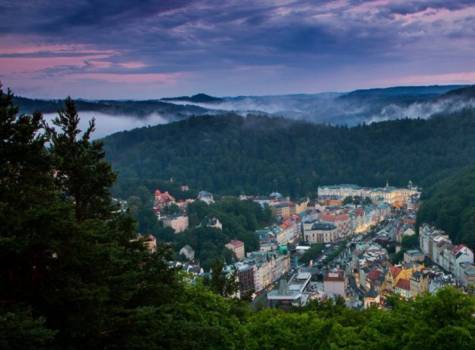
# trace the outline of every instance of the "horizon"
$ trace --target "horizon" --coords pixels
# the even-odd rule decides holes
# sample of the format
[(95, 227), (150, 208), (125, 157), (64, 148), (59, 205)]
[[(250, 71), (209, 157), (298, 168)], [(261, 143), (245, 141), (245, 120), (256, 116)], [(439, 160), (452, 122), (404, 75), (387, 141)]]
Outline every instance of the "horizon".
[[(78, 101), (87, 101), (91, 102), (98, 101), (134, 101), (159, 100), (165, 103), (170, 103), (174, 104), (178, 101), (172, 99), (174, 98), (191, 97), (202, 94), (210, 97), (223, 98), (221, 99), (232, 98), (261, 97), (297, 96), (302, 95), (308, 95), (308, 96), (324, 94), (338, 94), (343, 95), (358, 91), (380, 90), (402, 88), (417, 88), (440, 87), (468, 87), (475, 86), (475, 84), (431, 84), (427, 85), (403, 85), (378, 87), (360, 88), (350, 90), (311, 92), (293, 92), (286, 94), (237, 95), (215, 95), (200, 91), (187, 95), (162, 96), (153, 98), (103, 98), (105, 99), (97, 98), (84, 98), (80, 96), (74, 96), (52, 97), (43, 98), (34, 96), (20, 95), (13, 90), (12, 91), (15, 97), (21, 98), (25, 98), (33, 100), (49, 100), (53, 101), (56, 100), (61, 101), (68, 97), (70, 97)], [(3, 88), (12, 89), (8, 86), (5, 86), (0, 80)], [(168, 101), (163, 99), (171, 99)]]
[(310, 1), (264, 1), (260, 3), (210, 0), (165, 2), (151, 0), (131, 7), (128, 1), (74, 1), (63, 4), (49, 0), (40, 2), (0, 0), (0, 81), (20, 96), (43, 99), (62, 98), (69, 95), (81, 99), (116, 99), (143, 100), (205, 93), (214, 96), (261, 96), (353, 91), (359, 89), (384, 88), (397, 86), (470, 85), (475, 82), (475, 30), (474, 25), (475, 3), (465, 0), (450, 1), (430, 0), (391, 1), (387, 0), (366, 1), (358, 0), (321, 1), (318, 5)]

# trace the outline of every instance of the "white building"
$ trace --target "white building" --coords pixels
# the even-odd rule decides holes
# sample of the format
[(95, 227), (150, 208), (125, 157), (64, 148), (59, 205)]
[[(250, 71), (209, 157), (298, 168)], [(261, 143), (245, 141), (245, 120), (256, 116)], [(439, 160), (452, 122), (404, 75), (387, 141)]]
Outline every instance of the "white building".
[(204, 202), (209, 205), (210, 204), (214, 203), (214, 199), (212, 194), (210, 192), (204, 191), (200, 191), (198, 194), (198, 195), (197, 199)]
[(447, 271), (453, 274), (455, 278), (458, 282), (463, 284), (466, 279), (468, 273), (469, 276), (471, 270), (470, 265), (473, 266), (474, 258), (474, 254), (471, 249), (462, 244), (454, 246), (448, 236), (444, 231), (438, 230), (428, 225), (424, 224), (420, 229), (419, 243), (422, 251), (427, 257)]
[(339, 239), (339, 231), (337, 226), (331, 223), (316, 222), (311, 225), (309, 229), (308, 228), (310, 226), (304, 226), (304, 232), (303, 233), (305, 241), (311, 244), (318, 243), (330, 243), (335, 241)]
[(329, 297), (334, 297), (339, 296), (346, 297), (346, 280), (345, 275), (343, 270), (335, 270), (327, 273), (324, 278), (324, 290), (325, 294)]

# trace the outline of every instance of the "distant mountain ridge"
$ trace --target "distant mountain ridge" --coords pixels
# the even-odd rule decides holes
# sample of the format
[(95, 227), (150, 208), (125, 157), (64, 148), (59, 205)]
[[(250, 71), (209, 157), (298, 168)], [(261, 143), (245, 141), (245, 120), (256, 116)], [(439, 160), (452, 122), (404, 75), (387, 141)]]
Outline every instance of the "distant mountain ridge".
[[(276, 116), (325, 124), (354, 126), (358, 124), (405, 118), (427, 118), (434, 114), (446, 112), (451, 113), (463, 108), (475, 106), (474, 86), (455, 85), (441, 86), (416, 86), (381, 88), (357, 90), (345, 93), (292, 94), (286, 95), (217, 97), (202, 93), (191, 96), (168, 97), (160, 99), (144, 100), (77, 100), (78, 111), (98, 112), (114, 116), (127, 116), (135, 118), (146, 118), (153, 114), (158, 114), (166, 122), (176, 121), (199, 115), (215, 115), (232, 112), (244, 115), (249, 113), (263, 115)], [(61, 108), (62, 101), (34, 99), (16, 97), (15, 102), (23, 113), (30, 113), (37, 110), (47, 113), (54, 113)]]
[(221, 102), (224, 100), (223, 99), (211, 96), (203, 93), (199, 93), (192, 96), (183, 96), (177, 97), (163, 98), (160, 100), (165, 101), (181, 101), (199, 103), (216, 103)]

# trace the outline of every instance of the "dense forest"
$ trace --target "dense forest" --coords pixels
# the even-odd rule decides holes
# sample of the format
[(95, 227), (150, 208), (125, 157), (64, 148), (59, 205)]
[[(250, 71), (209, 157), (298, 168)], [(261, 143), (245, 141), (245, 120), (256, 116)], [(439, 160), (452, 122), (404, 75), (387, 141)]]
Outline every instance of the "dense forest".
[(78, 129), (79, 119), (73, 101), (66, 100), (64, 108), (54, 121), (55, 128), (45, 125), (40, 114), (18, 116), (11, 95), (0, 91), (0, 222), (0, 348), (5, 349), (271, 349), (279, 348), (312, 349), (471, 349), (475, 348), (474, 298), (452, 289), (442, 290), (435, 295), (421, 297), (410, 303), (391, 298), (388, 311), (373, 309), (362, 311), (347, 309), (340, 301), (313, 303), (305, 309), (286, 312), (274, 310), (252, 311), (244, 301), (221, 297), (200, 281), (192, 284), (180, 273), (169, 267), (170, 251), (166, 246), (159, 245), (156, 253), (150, 253), (137, 237), (134, 223), (128, 214), (116, 210), (108, 192), (116, 177), (105, 159), (101, 143), (89, 140), (95, 125), (82, 132)]
[(454, 175), (440, 181), (427, 189), (424, 200), (418, 215), (418, 221), (431, 223), (442, 229), (446, 230), (452, 240), (456, 243), (465, 243), (475, 250), (475, 166), (470, 166), (460, 171)]
[(454, 115), (434, 117), (428, 120), (413, 120), (409, 119), (376, 123), (351, 128), (343, 127), (334, 127), (260, 116), (241, 117), (234, 115), (198, 117), (175, 123), (121, 132), (105, 138), (105, 147), (108, 158), (119, 175), (119, 180), (114, 192), (119, 196), (134, 187), (145, 184), (152, 189), (154, 183), (172, 178), (179, 183), (185, 183), (197, 189), (205, 189), (216, 193), (231, 194), (247, 193), (266, 194), (276, 190), (294, 197), (314, 192), (319, 184), (352, 183), (373, 186), (383, 186), (387, 181), (395, 185), (407, 185), (409, 180), (425, 187), (474, 161), (475, 155), (475, 110), (468, 110)]

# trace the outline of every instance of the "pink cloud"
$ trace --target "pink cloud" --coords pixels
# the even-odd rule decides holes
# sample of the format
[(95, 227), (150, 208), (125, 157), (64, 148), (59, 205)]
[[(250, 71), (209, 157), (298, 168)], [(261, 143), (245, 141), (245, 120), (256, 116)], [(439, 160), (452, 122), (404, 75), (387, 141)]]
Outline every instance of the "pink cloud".
[(417, 12), (405, 14), (395, 14), (394, 19), (403, 23), (403, 25), (408, 25), (414, 23), (419, 23), (417, 24), (425, 23), (427, 24), (439, 21), (451, 22), (475, 16), (475, 6), (465, 8), (456, 10), (428, 8)]
[(390, 80), (392, 84), (418, 85), (437, 84), (475, 84), (475, 71), (469, 71), (467, 72), (459, 72), (436, 74), (412, 75), (394, 79)]
[(119, 63), (118, 65), (121, 67), (129, 69), (137, 69), (147, 67), (147, 65), (142, 62), (136, 61), (130, 61), (132, 62), (127, 62)]
[(166, 84), (173, 83), (186, 75), (181, 72), (176, 72), (174, 73), (145, 73), (139, 74), (117, 73), (80, 73), (70, 74), (68, 77), (71, 79), (82, 80), (91, 80), (102, 81), (112, 83), (129, 83), (133, 84), (138, 83), (155, 83)]
[[(91, 60), (91, 62), (99, 62), (94, 60), (107, 58), (110, 56), (104, 55), (95, 55), (91, 56), (87, 55), (86, 56), (70, 57), (13, 57), (15, 58), (7, 57), (0, 57), (0, 74), (9, 74), (24, 73), (31, 72), (29, 73), (39, 72), (46, 69), (62, 66), (73, 66), (80, 67), (86, 65), (86, 61)], [(102, 64), (104, 67), (105, 63)]]

